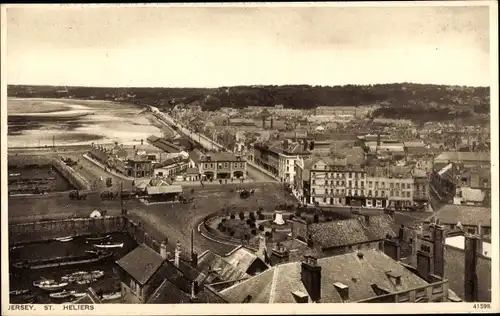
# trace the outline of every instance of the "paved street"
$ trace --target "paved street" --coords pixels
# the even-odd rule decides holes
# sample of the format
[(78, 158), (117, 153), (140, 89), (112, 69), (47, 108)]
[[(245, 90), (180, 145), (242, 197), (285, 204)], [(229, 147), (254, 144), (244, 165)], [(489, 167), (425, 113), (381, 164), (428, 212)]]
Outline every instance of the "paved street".
[[(195, 204), (155, 204), (147, 205), (137, 200), (124, 200), (124, 206), (134, 218), (140, 220), (150, 233), (159, 239), (168, 237), (170, 246), (174, 245), (176, 241), (180, 241), (183, 251), (188, 251), (190, 243), (191, 230), (195, 230), (194, 249), (200, 253), (205, 250), (210, 250), (223, 254), (229, 252), (233, 247), (216, 243), (206, 239), (197, 233), (196, 228), (204, 217), (212, 213), (221, 211), (224, 206), (234, 207), (238, 210), (245, 208), (256, 211), (260, 206), (271, 211), (276, 204), (285, 202), (295, 203), (293, 197), (286, 195), (279, 184), (261, 183), (249, 183), (245, 184), (226, 184), (194, 188)], [(62, 219), (72, 217), (86, 217), (95, 209), (101, 210), (106, 209), (109, 215), (120, 215), (120, 200), (102, 201), (97, 193), (88, 196), (87, 201), (71, 201), (67, 195), (40, 196), (27, 198), (23, 197), (10, 197), (9, 202), (9, 223), (31, 222), (43, 219)], [(247, 199), (241, 199), (236, 192), (229, 191), (237, 187), (255, 188), (255, 195)], [(188, 190), (187, 195), (191, 194)]]

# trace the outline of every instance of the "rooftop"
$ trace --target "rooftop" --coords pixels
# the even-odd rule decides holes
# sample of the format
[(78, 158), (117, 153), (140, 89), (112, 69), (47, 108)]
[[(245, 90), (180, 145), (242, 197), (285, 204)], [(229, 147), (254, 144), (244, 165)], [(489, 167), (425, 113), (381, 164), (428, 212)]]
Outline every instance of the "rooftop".
[[(232, 153), (228, 152), (208, 152), (202, 156), (201, 161), (207, 161), (207, 158), (210, 157), (211, 161), (239, 161), (236, 155)], [(240, 160), (243, 161), (245, 160)]]
[[(321, 276), (321, 303), (340, 303), (344, 301), (335, 287), (335, 283), (339, 282), (348, 287), (349, 301), (354, 302), (378, 296), (374, 291), (373, 284), (390, 292), (400, 291), (426, 285), (426, 282), (383, 253), (374, 249), (363, 251), (363, 256), (359, 256), (356, 252), (318, 259), (318, 265), (322, 267)], [(252, 303), (295, 303), (294, 292), (308, 293), (301, 280), (301, 262), (293, 262), (275, 266), (267, 271), (226, 289), (220, 292), (229, 302), (240, 303), (246, 300)], [(401, 275), (401, 284), (397, 285), (391, 280), (390, 273)]]
[(446, 161), (454, 162), (458, 162), (463, 161), (465, 162), (470, 161), (491, 162), (490, 152), (464, 152), (450, 151), (448, 152), (443, 152), (435, 158), (435, 161), (441, 161), (448, 162)]
[(487, 207), (466, 206), (460, 205), (453, 205), (449, 204), (444, 206), (427, 219), (430, 221), (433, 217), (440, 220), (444, 224), (451, 224), (455, 225), (460, 222), (462, 225), (475, 226), (480, 224), (484, 227), (491, 227), (491, 208)]
[(146, 246), (140, 245), (116, 262), (120, 267), (124, 270), (138, 282), (143, 285), (149, 280), (162, 264), (164, 260), (160, 255), (153, 250)]
[(221, 282), (226, 281), (237, 280), (245, 278), (250, 277), (245, 271), (238, 267), (228, 262), (227, 259), (221, 256), (210, 251), (206, 251), (198, 257), (198, 265), (197, 269), (208, 276), (207, 282), (211, 283), (214, 282)]
[(320, 223), (310, 223), (308, 232), (312, 235), (312, 239), (314, 243), (318, 243), (324, 248), (328, 248), (344, 246), (386, 239), (387, 235), (396, 236), (392, 228), (393, 221), (389, 215), (377, 215), (375, 216), (367, 216), (368, 222), (365, 222), (365, 218), (361, 216), (356, 218), (344, 220)]

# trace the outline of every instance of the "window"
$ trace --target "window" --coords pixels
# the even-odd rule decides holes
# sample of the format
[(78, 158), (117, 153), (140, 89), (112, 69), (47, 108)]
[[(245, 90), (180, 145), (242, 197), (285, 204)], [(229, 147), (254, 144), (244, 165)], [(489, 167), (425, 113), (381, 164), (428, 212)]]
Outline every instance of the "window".
[(390, 183), (390, 188), (393, 189), (394, 187), (394, 183)]
[(400, 183), (396, 183), (396, 189), (399, 189), (400, 187)]
[(371, 187), (369, 188), (373, 187), (373, 182), (371, 181), (368, 182), (368, 187)]
[(325, 194), (328, 194), (328, 189), (325, 189)]
[(313, 168), (316, 169), (317, 167), (317, 165), (314, 165)]
[(214, 164), (212, 163), (210, 163), (210, 168), (213, 168), (214, 166)]
[(348, 185), (348, 187), (352, 187), (352, 182), (353, 181), (349, 180)]
[(398, 197), (399, 197), (399, 193), (401, 193), (399, 191), (395, 191), (395, 196)]
[(381, 182), (381, 187), (384, 188), (385, 188), (385, 182)]
[(340, 183), (340, 181), (336, 181), (336, 182), (337, 187)]
[(204, 167), (205, 169), (208, 168), (208, 164), (206, 163), (204, 163)]
[(351, 196), (351, 190), (347, 190), (347, 195)]
[(364, 188), (364, 182), (362, 180), (361, 184), (361, 188)]
[(358, 181), (356, 179), (355, 183), (355, 187), (358, 187)]
[(378, 190), (375, 190), (375, 197), (378, 197)]
[(361, 190), (361, 195), (364, 196), (364, 190)]
[(336, 189), (336, 194), (339, 194), (339, 189)]
[(326, 203), (326, 199), (327, 200), (325, 196), (323, 199), (323, 203)]
[(407, 194), (408, 199), (411, 195), (410, 193), (412, 192), (408, 191)]
[(312, 183), (312, 184), (316, 184), (315, 180), (313, 178)]
[(369, 190), (368, 193), (369, 196), (372, 196), (372, 190)]
[(315, 188), (312, 188), (312, 193), (315, 194)]
[(379, 187), (379, 183), (377, 180), (375, 183), (375, 188), (378, 188)]

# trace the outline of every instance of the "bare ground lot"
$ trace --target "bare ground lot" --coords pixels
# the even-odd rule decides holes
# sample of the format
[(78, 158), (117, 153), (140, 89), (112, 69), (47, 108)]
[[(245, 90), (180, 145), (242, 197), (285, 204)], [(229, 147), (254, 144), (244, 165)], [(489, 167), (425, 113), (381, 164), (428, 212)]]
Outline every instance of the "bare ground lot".
[[(243, 209), (256, 210), (262, 207), (266, 210), (272, 211), (277, 203), (297, 203), (291, 195), (286, 195), (280, 184), (254, 183), (247, 184), (231, 184), (215, 186), (197, 187), (194, 192), (195, 202), (191, 204), (153, 204), (147, 205), (137, 200), (123, 200), (124, 206), (130, 214), (144, 225), (149, 233), (157, 238), (168, 238), (170, 249), (178, 240), (184, 252), (188, 251), (190, 246), (191, 231), (195, 230), (194, 247), (198, 253), (207, 250), (211, 250), (223, 254), (231, 250), (232, 246), (222, 245), (208, 240), (198, 234), (197, 227), (207, 215), (221, 211), (224, 205), (236, 210)], [(25, 198), (15, 197), (9, 198), (9, 223), (29, 222), (44, 219), (61, 219), (71, 217), (86, 217), (95, 209), (101, 210), (106, 209), (109, 215), (120, 215), (120, 201), (102, 201), (98, 194), (92, 194), (84, 201), (71, 201), (67, 195), (53, 196), (44, 196)], [(256, 189), (255, 195), (242, 200), (236, 192), (229, 191), (237, 186)], [(186, 195), (191, 195), (190, 191)]]

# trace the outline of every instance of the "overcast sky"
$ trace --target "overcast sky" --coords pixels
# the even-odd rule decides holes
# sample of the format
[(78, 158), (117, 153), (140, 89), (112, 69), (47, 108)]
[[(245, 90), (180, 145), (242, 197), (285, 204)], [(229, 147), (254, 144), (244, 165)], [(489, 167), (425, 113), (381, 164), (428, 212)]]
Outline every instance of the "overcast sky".
[(301, 84), (324, 85), (363, 84), (406, 82), (462, 85), (489, 85), (489, 13), (487, 7), (406, 7), (350, 8), (328, 7), (314, 8), (242, 7), (224, 8), (164, 7), (160, 8), (132, 7), (73, 7), (67, 6), (7, 8), (7, 76), (9, 84), (109, 86), (204, 87), (262, 84)]

